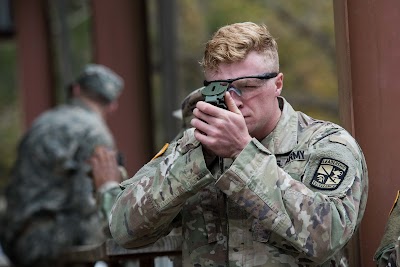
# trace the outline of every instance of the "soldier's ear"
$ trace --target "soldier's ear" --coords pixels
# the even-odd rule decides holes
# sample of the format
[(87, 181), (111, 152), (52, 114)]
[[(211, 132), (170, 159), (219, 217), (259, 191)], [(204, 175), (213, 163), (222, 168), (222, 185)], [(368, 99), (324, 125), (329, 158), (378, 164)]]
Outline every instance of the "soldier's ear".
[(284, 75), (281, 73), (279, 73), (277, 77), (273, 79), (275, 79), (275, 84), (276, 88), (275, 91), (276, 96), (280, 96), (283, 88), (283, 81)]
[(108, 112), (111, 112), (109, 113), (116, 111), (118, 109), (119, 105), (118, 101), (116, 100), (112, 102), (108, 105)]
[(72, 83), (69, 88), (71, 97), (77, 97), (81, 95), (82, 91), (80, 85), (76, 83)]

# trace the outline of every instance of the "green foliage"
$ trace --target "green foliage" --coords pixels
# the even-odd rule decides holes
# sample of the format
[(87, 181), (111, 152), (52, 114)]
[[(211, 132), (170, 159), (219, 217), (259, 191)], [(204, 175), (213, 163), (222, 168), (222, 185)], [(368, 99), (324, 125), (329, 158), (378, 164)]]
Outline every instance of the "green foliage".
[(264, 0), (227, 0), (211, 1), (199, 0), (195, 1), (185, 0), (178, 0), (180, 10), (178, 18), (179, 22), (180, 45), (179, 50), (181, 51), (180, 66), (184, 89), (186, 93), (201, 86), (202, 74), (197, 62), (201, 59), (204, 44), (219, 27), (236, 22), (249, 21), (266, 24), (272, 34), (277, 40), (279, 48), (281, 71), (285, 74), (283, 95), (298, 109), (310, 112), (311, 116), (338, 121), (337, 102), (337, 86), (334, 37), (333, 6), (331, 1), (292, 0), (288, 1)]
[(79, 73), (84, 65), (92, 61), (91, 22), (91, 15), (89, 2), (86, 0), (72, 0), (70, 1), (49, 1), (50, 37), (52, 46), (54, 71), (55, 81), (55, 88), (58, 102), (65, 102), (65, 88)]
[[(222, 26), (237, 22), (249, 21), (266, 24), (279, 45), (280, 63), (280, 69), (284, 74), (284, 89), (282, 95), (287, 98), (296, 109), (301, 110), (314, 117), (338, 122), (337, 91), (333, 13), (333, 1), (285, 0), (287, 1), (266, 0), (175, 0), (176, 8), (176, 16), (171, 16), (177, 26), (177, 36), (178, 40), (176, 50), (178, 64), (170, 67), (177, 68), (179, 78), (176, 83), (179, 92), (174, 97), (180, 101), (190, 92), (202, 86), (203, 78), (202, 70), (198, 63), (202, 58), (204, 45), (216, 30)], [(164, 11), (157, 9), (159, 0), (148, 0), (149, 33), (152, 55), (153, 72), (152, 77), (153, 84), (152, 89), (156, 120), (155, 131), (157, 147), (166, 142), (163, 136), (162, 121), (171, 114), (159, 111), (163, 101), (169, 101), (162, 98), (162, 83), (159, 65), (162, 58), (160, 54), (160, 43), (158, 36), (159, 13)]]
[(21, 128), (19, 107), (17, 99), (18, 93), (16, 79), (16, 49), (14, 41), (2, 41), (0, 44), (0, 121), (0, 146), (2, 149), (2, 156), (0, 160), (0, 190), (8, 179), (9, 172), (12, 164), (15, 158), (15, 149), (21, 132)]
[[(333, 15), (333, 1), (288, 0), (284, 1), (268, 0), (176, 0), (176, 16), (171, 16), (177, 27), (177, 65), (172, 67), (177, 68), (178, 76), (176, 83), (179, 92), (175, 97), (180, 101), (191, 91), (202, 86), (203, 76), (202, 71), (198, 63), (201, 59), (205, 43), (218, 28), (224, 25), (237, 22), (250, 21), (266, 24), (278, 42), (280, 57), (280, 69), (285, 74), (283, 95), (298, 109), (308, 113), (312, 116), (337, 122), (337, 87)], [(51, 27), (51, 38), (54, 55), (54, 74), (60, 102), (64, 100), (63, 93), (64, 87), (79, 71), (84, 64), (92, 60), (91, 23), (90, 1), (86, 0), (73, 0), (69, 1), (48, 1)], [(0, 47), (0, 139), (3, 155), (0, 161), (0, 183), (15, 156), (15, 147), (21, 132), (20, 113), (18, 102), (18, 88), (16, 76), (16, 49), (14, 41), (1, 41)], [(160, 107), (166, 99), (162, 99), (161, 87), (162, 83), (159, 65), (162, 58), (160, 54), (159, 25), (159, 15), (162, 10), (157, 10), (159, 0), (147, 0), (149, 27), (148, 28), (152, 67), (153, 103), (156, 125), (155, 125), (157, 141), (163, 138), (163, 130), (160, 126), (164, 117), (171, 114), (162, 114)]]
[(10, 41), (2, 41), (0, 44), (0, 81), (1, 79), (0, 88), (0, 107), (15, 102), (17, 93), (15, 81), (16, 61), (16, 50), (14, 42)]

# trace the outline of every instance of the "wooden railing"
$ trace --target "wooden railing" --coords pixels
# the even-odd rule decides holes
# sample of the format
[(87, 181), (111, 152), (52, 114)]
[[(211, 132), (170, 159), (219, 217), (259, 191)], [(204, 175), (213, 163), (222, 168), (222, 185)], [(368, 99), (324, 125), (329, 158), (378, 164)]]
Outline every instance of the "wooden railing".
[(154, 266), (154, 260), (156, 257), (169, 256), (174, 258), (174, 267), (181, 266), (181, 248), (182, 240), (181, 236), (170, 235), (160, 239), (153, 244), (148, 246), (134, 249), (126, 249), (120, 246), (112, 239), (108, 239), (104, 243), (96, 245), (73, 247), (64, 254), (64, 266), (66, 267), (74, 263), (86, 264), (88, 266), (93, 266), (94, 262), (101, 261), (107, 262), (108, 266), (111, 267), (121, 266), (121, 263), (131, 260), (138, 260), (141, 266), (151, 267)]

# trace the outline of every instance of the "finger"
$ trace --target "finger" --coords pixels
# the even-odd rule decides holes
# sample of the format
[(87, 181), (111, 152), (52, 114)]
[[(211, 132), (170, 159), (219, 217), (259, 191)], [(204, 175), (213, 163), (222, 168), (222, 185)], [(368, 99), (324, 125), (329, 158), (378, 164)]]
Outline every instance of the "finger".
[(105, 150), (106, 150), (104, 146), (97, 146), (94, 151), (93, 156), (101, 158), (104, 157), (105, 153), (106, 153)]
[(210, 129), (210, 125), (206, 122), (202, 120), (197, 118), (193, 118), (190, 123), (191, 123), (192, 126), (201, 132), (206, 135), (206, 134), (209, 130)]
[(106, 151), (103, 153), (105, 153), (104, 155), (110, 159), (112, 159), (116, 161), (116, 152), (115, 150), (111, 150), (108, 149), (103, 151)]
[(241, 113), (239, 109), (236, 105), (230, 93), (231, 92), (226, 92), (224, 98), (226, 104), (229, 111), (233, 112), (237, 114), (241, 115)]
[(211, 117), (217, 117), (220, 113), (220, 108), (212, 104), (202, 101), (198, 101), (196, 104), (196, 108), (202, 113)]
[(101, 152), (101, 148), (103, 147), (99, 146), (96, 146), (94, 149), (93, 153), (92, 154), (93, 157), (99, 155)]
[(96, 157), (94, 156), (92, 156), (92, 157), (88, 159), (88, 163), (93, 166), (97, 164), (98, 161)]
[(98, 157), (100, 159), (104, 159), (108, 158), (115, 157), (116, 153), (116, 151), (112, 149), (108, 148), (104, 146), (99, 146), (95, 148), (94, 156)]
[(213, 139), (214, 140), (213, 138), (208, 136), (204, 133), (200, 131), (197, 129), (195, 129), (194, 134), (195, 138), (201, 143), (204, 145), (208, 145), (208, 144), (212, 143)]
[(193, 111), (193, 113), (194, 117), (201, 121), (206, 122), (204, 123), (209, 123), (209, 121), (211, 117), (211, 116), (208, 115), (203, 112), (197, 108), (196, 107)]

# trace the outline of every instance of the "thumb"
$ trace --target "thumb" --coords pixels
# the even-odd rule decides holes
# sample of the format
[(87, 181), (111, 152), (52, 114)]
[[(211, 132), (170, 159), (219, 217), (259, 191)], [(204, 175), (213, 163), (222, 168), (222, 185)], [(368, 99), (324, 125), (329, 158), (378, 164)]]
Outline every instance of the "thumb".
[(237, 114), (242, 115), (239, 109), (236, 105), (230, 93), (231, 92), (226, 92), (224, 98), (226, 104), (229, 111), (233, 112)]

